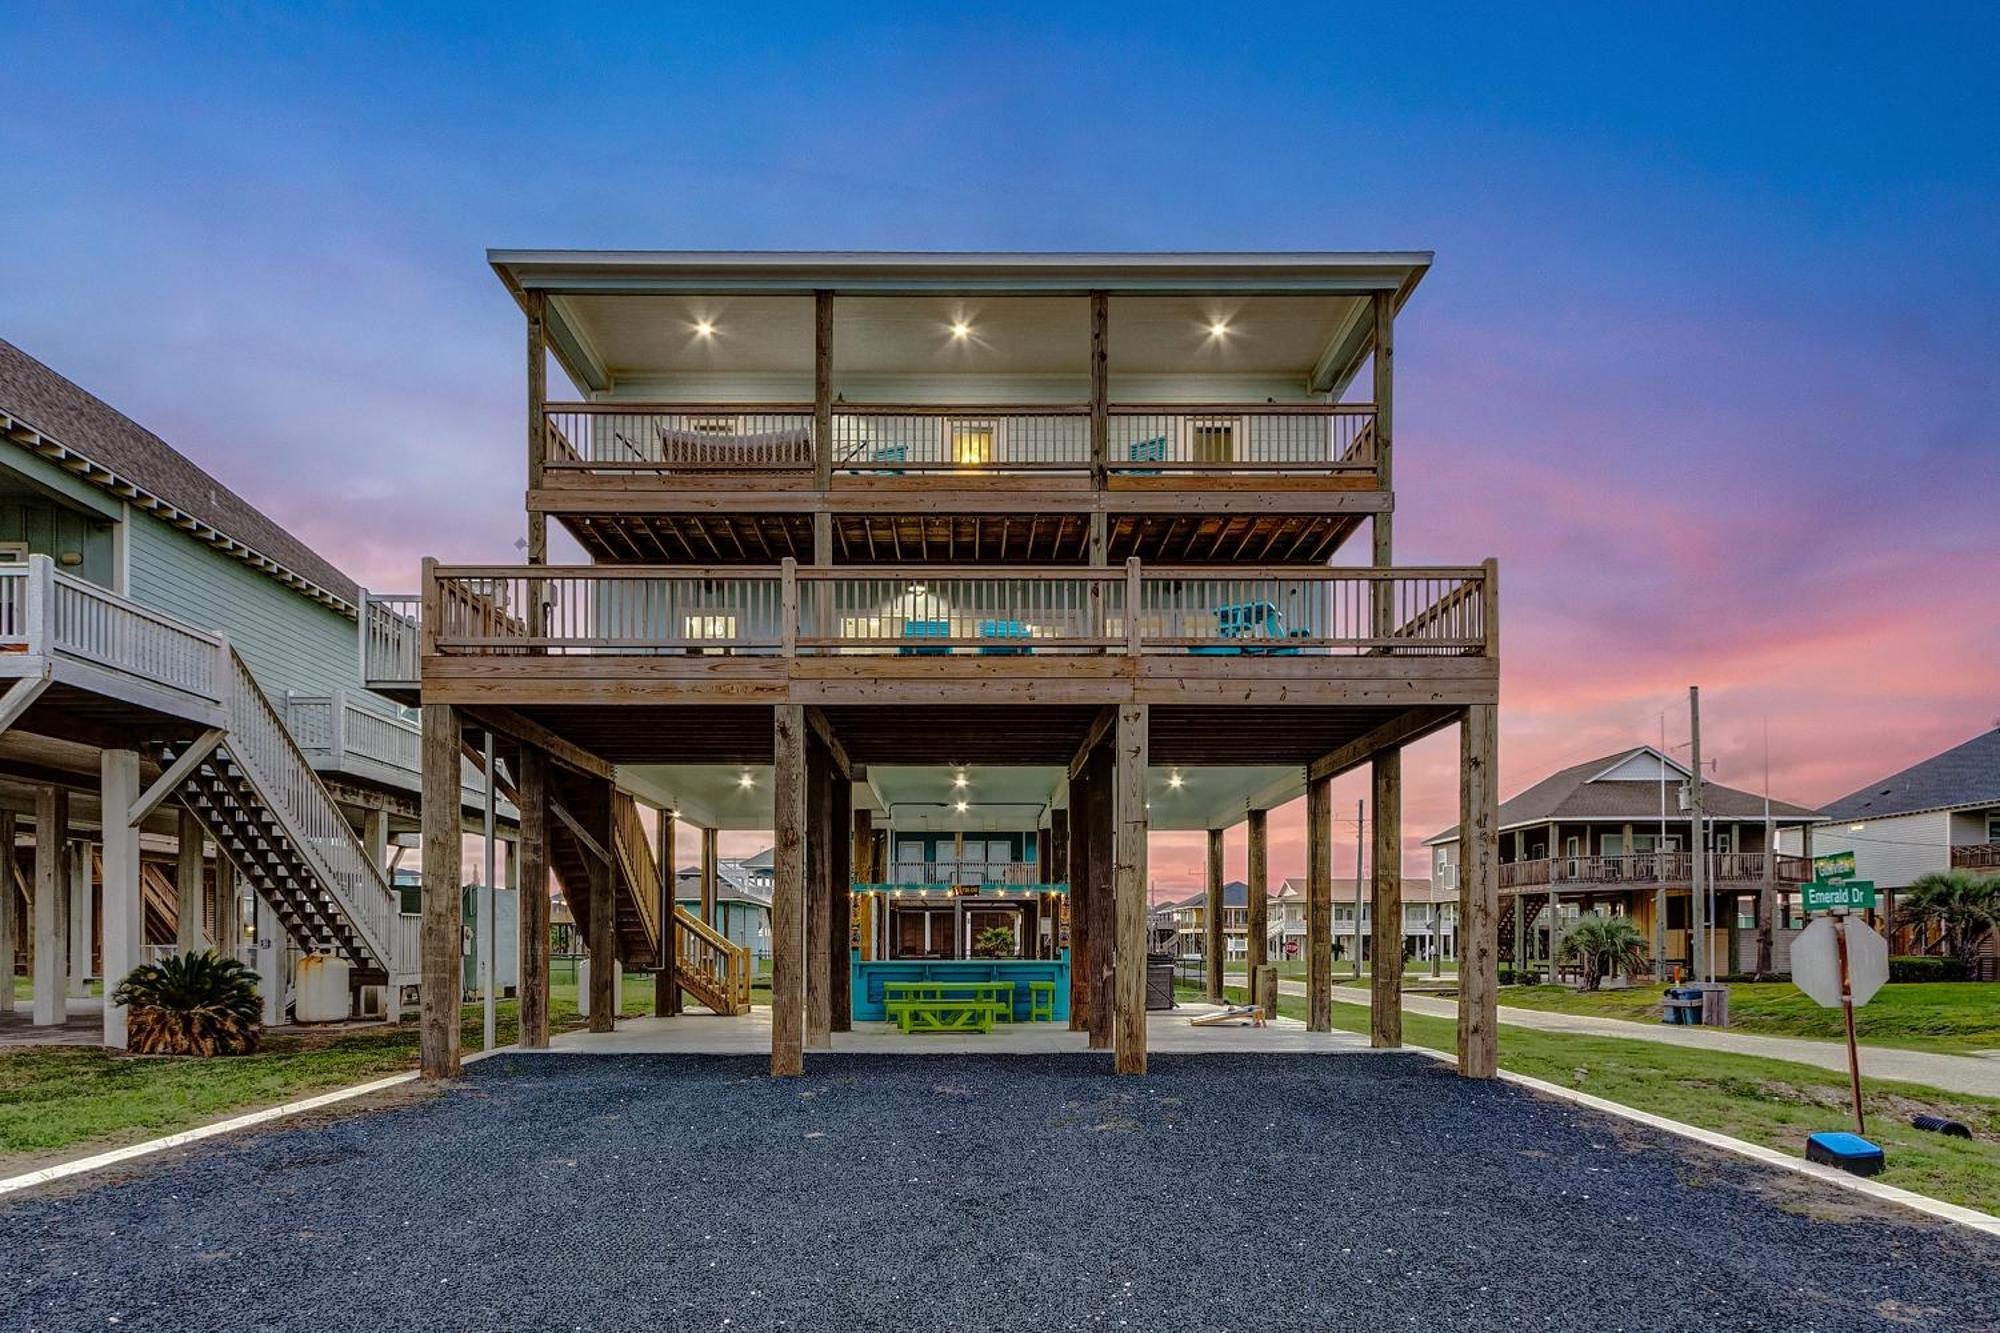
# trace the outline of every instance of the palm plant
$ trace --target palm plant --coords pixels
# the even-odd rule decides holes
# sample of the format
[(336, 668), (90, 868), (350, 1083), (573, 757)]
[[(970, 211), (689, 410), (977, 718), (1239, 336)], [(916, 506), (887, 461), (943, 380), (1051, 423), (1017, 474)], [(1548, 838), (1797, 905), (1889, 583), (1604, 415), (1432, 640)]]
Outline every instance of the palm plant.
[(984, 928), (973, 940), (971, 952), (974, 957), (993, 959), (1008, 959), (1016, 956), (1016, 945), (1013, 930), (1002, 926)]
[(241, 962), (206, 952), (176, 954), (134, 969), (119, 983), (112, 995), (113, 1002), (127, 1007), (129, 1049), (142, 1054), (246, 1054), (255, 1050), (261, 1038), (261, 1005), (255, 972)]
[(1920, 928), (1939, 927), (1947, 953), (1954, 957), (1971, 962), (1985, 933), (2000, 926), (2000, 876), (1982, 875), (1962, 870), (1929, 873), (1916, 879), (1896, 904), (1899, 918)]
[(1601, 916), (1586, 913), (1560, 939), (1559, 952), (1563, 961), (1581, 961), (1585, 991), (1597, 991), (1603, 976), (1614, 973), (1629, 973), (1642, 969), (1647, 963), (1646, 941), (1640, 931), (1626, 918)]

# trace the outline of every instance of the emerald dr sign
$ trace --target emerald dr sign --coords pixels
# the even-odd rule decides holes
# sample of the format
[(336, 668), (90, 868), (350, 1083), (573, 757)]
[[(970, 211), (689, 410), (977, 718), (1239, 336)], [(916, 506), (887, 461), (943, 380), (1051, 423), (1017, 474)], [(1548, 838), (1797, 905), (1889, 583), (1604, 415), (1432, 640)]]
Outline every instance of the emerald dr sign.
[(1840, 882), (1809, 882), (1801, 885), (1802, 905), (1806, 912), (1822, 912), (1836, 909), (1871, 910), (1876, 906), (1876, 887), (1873, 881), (1847, 880)]

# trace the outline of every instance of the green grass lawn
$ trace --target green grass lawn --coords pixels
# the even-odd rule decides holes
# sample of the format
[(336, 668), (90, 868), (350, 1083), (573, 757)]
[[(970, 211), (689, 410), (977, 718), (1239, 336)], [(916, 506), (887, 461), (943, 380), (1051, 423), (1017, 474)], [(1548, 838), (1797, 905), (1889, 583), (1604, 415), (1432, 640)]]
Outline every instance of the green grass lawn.
[[(228, 1059), (138, 1058), (112, 1054), (98, 1047), (18, 1047), (0, 1051), (0, 1170), (34, 1160), (75, 1155), (191, 1128), (225, 1116), (416, 1068), (418, 1057), (418, 1025), (411, 1010), (403, 1023), (320, 1033), (283, 1033), (271, 1036), (255, 1055)], [(623, 981), (621, 1015), (651, 1014), (655, 986), (650, 975), (628, 974)], [(551, 1024), (559, 1030), (579, 1026), (573, 983), (552, 985)], [(467, 1053), (481, 1048), (483, 1017), (477, 1002), (463, 1009), (462, 1039)], [(505, 1046), (518, 1035), (518, 1003), (504, 999), (497, 1007), (497, 1040)]]
[[(1806, 1137), (1815, 1131), (1852, 1129), (1847, 1075), (1796, 1063), (1627, 1040), (1546, 1033), (1503, 1025), (1500, 1029), (1500, 1064), (1506, 1069), (1802, 1157)], [(1884, 1147), (1888, 1166), (1878, 1179), (1925, 1195), (1991, 1212), (2000, 1212), (2000, 1100), (1887, 1081), (1863, 1080), (1870, 1138)], [(1404, 1012), (1405, 1041), (1450, 1053), (1457, 1046), (1455, 1021)], [(1941, 1114), (1965, 1122), (1977, 1136), (1969, 1142), (1912, 1129), (1908, 1117), (1919, 1112)], [(1365, 1006), (1335, 1002), (1332, 1016), (1336, 1029), (1367, 1033), (1369, 1015)], [(1304, 997), (1280, 996), (1280, 1014), (1303, 1020), (1307, 1012)], [(1247, 998), (1241, 988), (1229, 988), (1230, 999)]]
[[(1959, 1054), (1973, 1050), (2000, 1049), (2000, 987), (1978, 982), (1922, 982), (1885, 985), (1869, 1003), (1856, 1011), (1857, 1037), (1865, 1044)], [(1730, 983), (1730, 1029), (1757, 1034), (1838, 1041), (1844, 1039), (1840, 1010), (1820, 1007), (1788, 982)], [(1658, 1023), (1663, 986), (1653, 985), (1587, 993), (1559, 986), (1510, 986), (1499, 992), (1502, 1005)]]

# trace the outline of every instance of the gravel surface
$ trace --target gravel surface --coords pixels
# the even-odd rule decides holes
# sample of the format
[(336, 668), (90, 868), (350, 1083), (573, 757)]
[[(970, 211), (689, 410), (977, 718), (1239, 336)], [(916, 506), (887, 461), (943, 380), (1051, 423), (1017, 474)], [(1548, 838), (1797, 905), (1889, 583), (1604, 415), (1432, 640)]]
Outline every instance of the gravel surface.
[(119, 1175), (0, 1205), (0, 1329), (599, 1330), (893, 1329), (1443, 1330), (1967, 1330), (2000, 1328), (2000, 1243), (1498, 1084), (1470, 1084), (1422, 1057), (1159, 1057), (1145, 1080), (1114, 1080), (1100, 1056), (819, 1058), (803, 1080), (770, 1081), (757, 1058), (560, 1056), (488, 1060), (450, 1090), (399, 1105), (209, 1142)]

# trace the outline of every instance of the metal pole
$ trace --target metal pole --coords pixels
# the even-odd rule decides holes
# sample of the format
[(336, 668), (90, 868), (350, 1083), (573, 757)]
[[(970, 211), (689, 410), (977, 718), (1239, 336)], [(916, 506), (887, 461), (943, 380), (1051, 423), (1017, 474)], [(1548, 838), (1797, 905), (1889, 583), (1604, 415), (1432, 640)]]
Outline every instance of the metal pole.
[(494, 735), (489, 729), (484, 736), (483, 757), (485, 781), (485, 796), (483, 808), (483, 870), (478, 927), (481, 940), (478, 969), (483, 1008), (483, 1049), (491, 1051), (496, 1045), (497, 1010), (496, 999), (497, 961), (496, 840), (496, 796)]
[(1710, 914), (1706, 896), (1708, 888), (1707, 842), (1703, 810), (1701, 740), (1698, 686), (1691, 686), (1689, 691), (1691, 739), (1690, 807), (1692, 843), (1690, 908), (1693, 927), (1692, 948), (1698, 981), (1713, 981), (1713, 971), (1710, 941)]
[(1358, 979), (1362, 974), (1362, 942), (1363, 872), (1362, 865), (1363, 847), (1367, 840), (1365, 830), (1365, 800), (1357, 800), (1357, 832), (1354, 933), (1352, 975)]
[(1866, 1133), (1858, 1059), (1847, 935), (1848, 913), (1844, 910), (1836, 910), (1834, 917), (1841, 997), (1850, 1075), (1850, 1081), (1857, 1135), (1866, 1138)]

